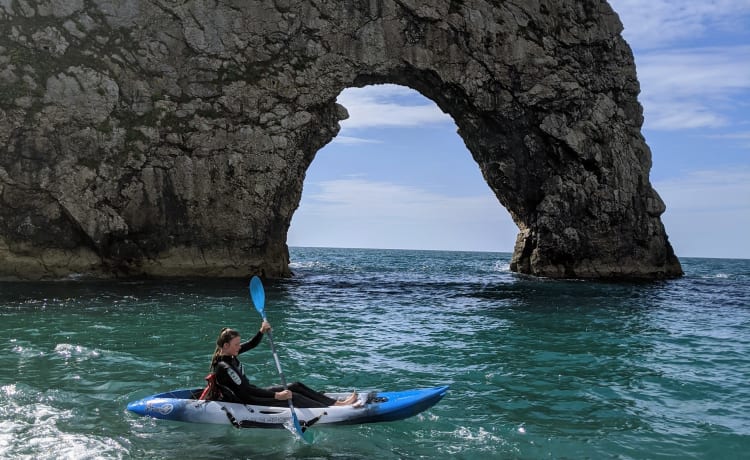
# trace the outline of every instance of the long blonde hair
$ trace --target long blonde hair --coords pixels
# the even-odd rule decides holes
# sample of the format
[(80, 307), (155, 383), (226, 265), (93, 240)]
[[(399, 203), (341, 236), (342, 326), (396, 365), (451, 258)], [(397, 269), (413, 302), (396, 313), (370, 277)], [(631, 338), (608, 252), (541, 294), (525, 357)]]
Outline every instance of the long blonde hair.
[(240, 333), (236, 330), (226, 327), (222, 328), (216, 341), (216, 349), (212, 357), (210, 366), (209, 371), (214, 372), (220, 356), (221, 355), (222, 347), (225, 344), (229, 342), (234, 338), (240, 336)]

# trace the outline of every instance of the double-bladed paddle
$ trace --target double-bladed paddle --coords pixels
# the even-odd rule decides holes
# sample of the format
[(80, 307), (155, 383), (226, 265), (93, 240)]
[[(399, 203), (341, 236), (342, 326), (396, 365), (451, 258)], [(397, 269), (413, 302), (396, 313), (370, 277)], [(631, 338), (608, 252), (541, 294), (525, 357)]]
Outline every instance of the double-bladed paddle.
[[(257, 276), (253, 276), (249, 285), (250, 295), (256, 310), (262, 317), (263, 321), (267, 321), (264, 307), (265, 305), (265, 294), (262, 282)], [(288, 389), (286, 380), (280, 364), (278, 356), (276, 352), (273, 340), (272, 332), (269, 330), (266, 334), (268, 337), (271, 349), (281, 382), (285, 390)], [(305, 439), (302, 434), (304, 433), (294, 409), (292, 399), (288, 399), (288, 403), (294, 428), (299, 437)]]

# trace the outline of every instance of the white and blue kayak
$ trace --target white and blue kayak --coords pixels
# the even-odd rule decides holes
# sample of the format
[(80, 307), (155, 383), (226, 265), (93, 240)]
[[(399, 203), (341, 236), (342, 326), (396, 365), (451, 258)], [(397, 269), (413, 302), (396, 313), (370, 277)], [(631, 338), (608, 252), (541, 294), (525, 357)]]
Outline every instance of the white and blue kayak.
[[(263, 406), (217, 401), (198, 400), (203, 388), (178, 390), (154, 395), (129, 403), (126, 409), (138, 415), (168, 420), (197, 423), (216, 424), (230, 424), (239, 428), (283, 428), (289, 422), (291, 413), (288, 407)], [(441, 400), (447, 392), (448, 386), (392, 392), (361, 392), (356, 404), (344, 406), (332, 406), (321, 408), (294, 408), (296, 414), (302, 427), (306, 428), (314, 425), (337, 425), (371, 423), (401, 420), (415, 415), (431, 407)], [(325, 393), (331, 398), (343, 399), (351, 393)]]

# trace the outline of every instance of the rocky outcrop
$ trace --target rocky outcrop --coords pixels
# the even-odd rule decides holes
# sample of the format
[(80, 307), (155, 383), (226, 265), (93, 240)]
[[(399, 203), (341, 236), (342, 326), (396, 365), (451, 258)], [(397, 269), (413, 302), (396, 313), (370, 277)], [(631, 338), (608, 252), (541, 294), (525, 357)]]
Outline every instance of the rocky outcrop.
[(632, 53), (620, 34), (622, 25), (608, 4), (600, 0), (511, 0), (496, 2), (477, 0), (247, 0), (0, 0), (0, 203), (0, 276), (23, 278), (61, 277), (75, 272), (107, 276), (159, 275), (242, 276), (257, 273), (273, 276), (289, 275), (286, 234), (300, 199), (306, 170), (318, 150), (336, 135), (347, 111), (334, 101), (344, 88), (389, 82), (415, 88), (449, 113), (492, 190), (520, 228), (511, 268), (520, 272), (550, 277), (663, 278), (682, 274), (659, 217), (666, 208), (649, 183), (650, 152), (640, 132), (643, 117)]

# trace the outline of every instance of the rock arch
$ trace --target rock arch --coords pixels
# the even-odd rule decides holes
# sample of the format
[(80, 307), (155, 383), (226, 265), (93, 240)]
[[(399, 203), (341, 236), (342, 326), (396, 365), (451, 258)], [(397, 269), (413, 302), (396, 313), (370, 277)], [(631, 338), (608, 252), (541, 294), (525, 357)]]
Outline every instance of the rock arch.
[(621, 278), (661, 278), (682, 274), (659, 217), (666, 208), (649, 183), (650, 152), (640, 132), (642, 117), (632, 53), (620, 35), (621, 23), (608, 4), (599, 0), (572, 1), (394, 0), (305, 1), (155, 0), (69, 2), (17, 0), (0, 5), (0, 18), (12, 32), (0, 40), (0, 62), (7, 63), (0, 79), (0, 195), (0, 276), (40, 277), (82, 272), (121, 275), (245, 276), (254, 272), (276, 277), (288, 274), (287, 230), (300, 200), (305, 171), (319, 149), (334, 137), (347, 113), (334, 99), (345, 87), (394, 82), (417, 90), (451, 115), (489, 186), (520, 228), (511, 267), (518, 272), (554, 277)]

